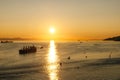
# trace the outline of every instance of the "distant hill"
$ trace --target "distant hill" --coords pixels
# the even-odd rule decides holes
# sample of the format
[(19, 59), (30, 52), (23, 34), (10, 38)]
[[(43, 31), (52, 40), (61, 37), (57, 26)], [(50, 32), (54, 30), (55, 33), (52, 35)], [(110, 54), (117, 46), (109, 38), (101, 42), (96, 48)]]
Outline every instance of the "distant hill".
[(115, 41), (120, 41), (120, 36), (116, 36), (115, 37), (107, 38), (103, 40)]

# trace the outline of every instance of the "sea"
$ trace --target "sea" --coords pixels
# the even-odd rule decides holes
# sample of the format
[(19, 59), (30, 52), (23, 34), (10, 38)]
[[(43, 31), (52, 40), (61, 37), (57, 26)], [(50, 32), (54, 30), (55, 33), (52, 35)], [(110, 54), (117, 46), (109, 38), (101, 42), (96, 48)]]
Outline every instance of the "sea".
[[(0, 43), (0, 80), (120, 80), (120, 42), (112, 41), (65, 41), (57, 41), (52, 40), (48, 41), (15, 41), (12, 43)], [(24, 47), (26, 47), (33, 46), (33, 45), (37, 47), (37, 52), (33, 53), (23, 54), (19, 54), (19, 50)]]

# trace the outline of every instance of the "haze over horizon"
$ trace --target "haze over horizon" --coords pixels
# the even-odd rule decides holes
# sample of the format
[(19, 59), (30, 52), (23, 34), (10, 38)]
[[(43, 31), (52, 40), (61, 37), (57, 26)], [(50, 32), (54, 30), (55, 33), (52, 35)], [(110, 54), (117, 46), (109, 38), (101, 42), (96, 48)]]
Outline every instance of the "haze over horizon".
[[(14, 38), (18, 37), (23, 38), (44, 39), (80, 39), (84, 40), (91, 39), (103, 39), (109, 37), (116, 36), (120, 35), (120, 0), (0, 0), (0, 38)], [(52, 26), (55, 30), (55, 33), (51, 35), (49, 31)]]

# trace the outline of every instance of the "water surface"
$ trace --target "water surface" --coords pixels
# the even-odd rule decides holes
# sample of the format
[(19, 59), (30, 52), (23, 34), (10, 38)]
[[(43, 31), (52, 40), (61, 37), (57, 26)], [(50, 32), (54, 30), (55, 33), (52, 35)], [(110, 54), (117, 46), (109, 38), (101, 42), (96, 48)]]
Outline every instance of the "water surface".
[[(89, 42), (85, 42), (85, 41), (81, 43), (79, 42), (56, 42), (53, 40), (52, 40), (48, 42), (21, 42), (7, 43), (3, 43), (5, 44), (0, 43), (0, 80), (95, 80), (119, 80), (120, 78), (119, 76), (120, 72), (120, 42), (109, 42), (105, 41)], [(32, 46), (30, 45), (34, 45), (38, 48), (36, 53), (33, 53), (24, 55), (20, 55), (18, 51), (20, 49), (24, 46)], [(41, 46), (45, 47), (42, 49), (40, 49)], [(70, 56), (70, 59), (67, 58)]]

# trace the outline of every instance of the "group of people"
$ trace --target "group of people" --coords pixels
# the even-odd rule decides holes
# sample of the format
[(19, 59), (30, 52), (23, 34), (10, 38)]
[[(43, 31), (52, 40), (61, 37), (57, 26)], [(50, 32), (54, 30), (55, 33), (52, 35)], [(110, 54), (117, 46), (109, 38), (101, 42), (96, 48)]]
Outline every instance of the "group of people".
[(23, 46), (23, 50), (26, 50), (35, 48), (34, 44), (33, 46)]
[(32, 46), (24, 46), (23, 49), (20, 49), (19, 52), (21, 54), (29, 53), (34, 52), (38, 51), (37, 50), (37, 49), (34, 45)]

